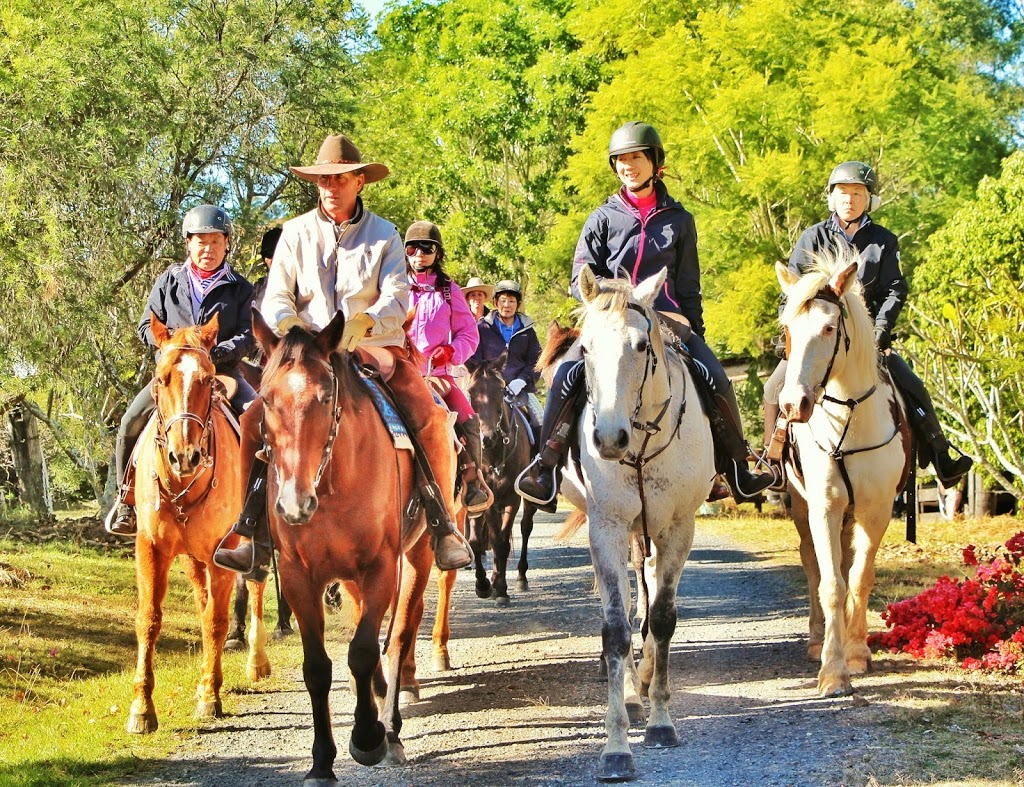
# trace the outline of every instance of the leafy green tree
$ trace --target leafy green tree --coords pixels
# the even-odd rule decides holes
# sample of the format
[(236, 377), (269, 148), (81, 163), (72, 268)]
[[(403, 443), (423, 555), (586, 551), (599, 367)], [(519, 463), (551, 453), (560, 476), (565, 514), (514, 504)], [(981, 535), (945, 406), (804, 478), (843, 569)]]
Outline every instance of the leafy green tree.
[(1021, 296), (1021, 283), (1024, 278), (1024, 153), (1018, 151), (1005, 160), (1000, 177), (983, 179), (975, 198), (959, 209), (944, 227), (931, 236), (924, 260), (914, 273), (910, 315), (913, 333), (907, 342), (908, 356), (914, 360), (953, 439), (981, 459), (981, 466), (993, 483), (1024, 501), (1024, 320), (1024, 300)]

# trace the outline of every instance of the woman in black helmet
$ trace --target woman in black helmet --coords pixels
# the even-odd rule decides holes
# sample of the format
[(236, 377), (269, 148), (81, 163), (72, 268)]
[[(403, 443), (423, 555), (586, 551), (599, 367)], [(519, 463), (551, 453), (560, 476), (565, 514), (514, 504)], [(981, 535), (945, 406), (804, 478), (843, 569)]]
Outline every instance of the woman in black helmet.
[[(817, 253), (852, 248), (860, 253), (862, 261), (858, 275), (863, 285), (866, 304), (875, 321), (875, 335), (879, 350), (887, 355), (887, 366), (906, 403), (909, 420), (919, 444), (922, 467), (932, 463), (940, 482), (946, 487), (954, 486), (973, 465), (973, 460), (965, 455), (951, 456), (950, 445), (943, 433), (930, 398), (923, 384), (906, 363), (890, 346), (896, 321), (906, 301), (909, 287), (901, 271), (898, 239), (891, 231), (872, 221), (870, 213), (881, 205), (875, 172), (867, 163), (847, 160), (835, 167), (829, 178), (826, 191), (827, 203), (831, 214), (828, 219), (809, 228), (799, 238), (789, 261), (789, 269), (798, 274), (805, 273)], [(765, 444), (769, 442), (779, 415), (779, 397), (784, 381), (787, 363), (783, 360), (766, 383), (764, 390), (765, 424)]]
[[(719, 361), (705, 342), (696, 232), (693, 216), (669, 195), (662, 179), (665, 160), (664, 147), (655, 129), (649, 124), (631, 120), (613, 133), (609, 147), (609, 164), (623, 186), (588, 217), (576, 248), (573, 270), (573, 293), (578, 299), (577, 279), (584, 266), (589, 266), (599, 278), (628, 278), (634, 285), (667, 267), (668, 277), (655, 306), (692, 355), (714, 405), (710, 417), (715, 441), (718, 470), (725, 476), (737, 502), (754, 497), (774, 482), (772, 473), (751, 473), (746, 462), (750, 452), (742, 434), (740, 415), (732, 386)], [(554, 503), (557, 490), (555, 471), (564, 457), (578, 393), (582, 388), (582, 361), (564, 363), (557, 371), (548, 398), (541, 438), (541, 452), (516, 486), (524, 497), (549, 509)]]
[[(218, 343), (210, 352), (218, 375), (231, 377), (237, 386), (230, 402), (238, 413), (257, 395), (236, 367), (240, 360), (251, 353), (255, 345), (251, 324), (251, 305), (253, 298), (253, 286), (227, 263), (231, 234), (231, 223), (226, 212), (216, 205), (201, 205), (189, 211), (183, 219), (182, 234), (186, 242), (188, 260), (172, 265), (159, 277), (152, 290), (138, 326), (138, 332), (144, 343), (156, 348), (149, 325), (154, 314), (171, 330), (206, 323), (215, 313), (219, 315)], [(115, 460), (119, 491), (113, 506), (106, 518), (106, 527), (109, 532), (121, 535), (135, 535), (136, 527), (134, 508), (126, 502), (126, 496), (132, 489), (128, 463), (137, 440), (156, 406), (148, 383), (137, 395), (121, 420), (115, 448)]]

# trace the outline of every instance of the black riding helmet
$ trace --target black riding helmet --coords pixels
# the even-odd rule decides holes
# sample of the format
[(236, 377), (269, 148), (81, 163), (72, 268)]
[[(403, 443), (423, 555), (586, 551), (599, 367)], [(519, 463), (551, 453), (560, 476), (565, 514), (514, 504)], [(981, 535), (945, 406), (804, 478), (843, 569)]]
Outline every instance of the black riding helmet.
[(182, 235), (186, 240), (193, 234), (216, 232), (222, 233), (230, 239), (232, 232), (232, 227), (230, 219), (226, 211), (217, 205), (204, 204), (191, 209), (185, 214), (182, 224)]
[(665, 158), (665, 151), (659, 135), (653, 126), (644, 122), (636, 121), (629, 121), (619, 128), (612, 134), (609, 144), (609, 164), (614, 172), (615, 166), (615, 158), (619, 155), (639, 151), (647, 151), (656, 172), (664, 166)]
[(831, 193), (835, 186), (839, 184), (859, 184), (865, 186), (870, 194), (877, 194), (877, 177), (873, 169), (868, 164), (858, 161), (845, 161), (834, 168), (828, 180), (827, 193)]
[(437, 256), (435, 260), (439, 264), (444, 258), (444, 247), (441, 232), (438, 226), (428, 221), (423, 220), (412, 223), (407, 230), (405, 236), (405, 244), (408, 245), (413, 242), (431, 242), (437, 244)]

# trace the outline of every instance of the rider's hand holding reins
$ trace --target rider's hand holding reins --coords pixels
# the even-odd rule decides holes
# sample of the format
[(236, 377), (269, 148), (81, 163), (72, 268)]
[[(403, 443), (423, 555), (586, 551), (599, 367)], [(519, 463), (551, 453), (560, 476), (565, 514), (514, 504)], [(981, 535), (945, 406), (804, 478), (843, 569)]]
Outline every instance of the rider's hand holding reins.
[(308, 331), (308, 327), (303, 319), (295, 315), (294, 315), (283, 318), (277, 325), (277, 333), (282, 336), (285, 336), (291, 328), (298, 327)]
[(440, 345), (434, 349), (430, 356), (429, 360), (434, 367), (443, 367), (452, 361), (455, 351), (453, 346), (449, 345)]
[(368, 333), (374, 327), (374, 319), (368, 314), (364, 312), (360, 312), (351, 316), (345, 323), (341, 340), (341, 348), (349, 352), (353, 352), (357, 347), (359, 343)]

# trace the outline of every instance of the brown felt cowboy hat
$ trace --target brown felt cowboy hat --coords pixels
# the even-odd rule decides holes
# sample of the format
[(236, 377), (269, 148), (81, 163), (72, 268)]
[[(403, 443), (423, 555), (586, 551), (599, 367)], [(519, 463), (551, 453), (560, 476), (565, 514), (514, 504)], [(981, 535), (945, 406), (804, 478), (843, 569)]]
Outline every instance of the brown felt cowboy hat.
[(321, 146), (315, 163), (310, 166), (290, 167), (291, 172), (300, 178), (315, 183), (320, 176), (338, 174), (357, 171), (364, 175), (366, 183), (374, 183), (387, 177), (390, 172), (388, 167), (383, 164), (374, 162), (363, 163), (359, 149), (345, 135), (328, 135)]

